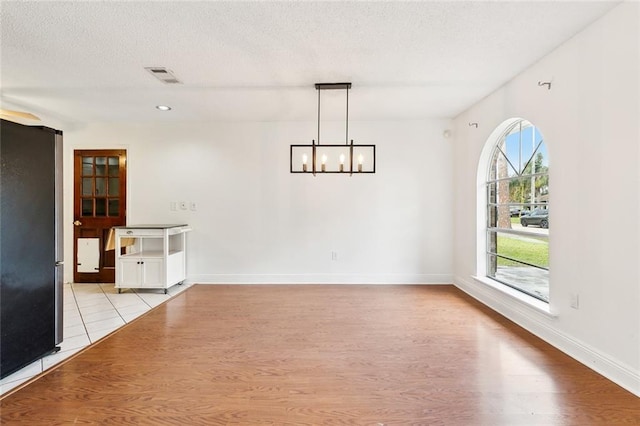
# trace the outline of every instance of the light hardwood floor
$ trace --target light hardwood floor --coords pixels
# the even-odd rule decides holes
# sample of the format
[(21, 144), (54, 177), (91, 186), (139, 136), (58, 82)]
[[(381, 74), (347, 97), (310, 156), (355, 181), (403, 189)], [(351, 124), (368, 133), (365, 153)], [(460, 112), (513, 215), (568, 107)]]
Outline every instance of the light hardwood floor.
[(4, 397), (0, 402), (2, 424), (51, 424), (248, 425), (259, 424), (286, 425), (595, 425), (640, 424), (640, 399), (485, 307), (452, 286), (304, 285), (214, 286), (196, 285), (122, 328), (26, 386)]
[(0, 380), (0, 396), (23, 384), (44, 371), (72, 356), (86, 347), (140, 316), (189, 287), (187, 283), (170, 287), (167, 294), (158, 289), (126, 289), (120, 294), (113, 283), (90, 283), (86, 284), (76, 283), (66, 283), (64, 287), (63, 332), (63, 340), (59, 346), (61, 351), (43, 357), (37, 360), (8, 376)]

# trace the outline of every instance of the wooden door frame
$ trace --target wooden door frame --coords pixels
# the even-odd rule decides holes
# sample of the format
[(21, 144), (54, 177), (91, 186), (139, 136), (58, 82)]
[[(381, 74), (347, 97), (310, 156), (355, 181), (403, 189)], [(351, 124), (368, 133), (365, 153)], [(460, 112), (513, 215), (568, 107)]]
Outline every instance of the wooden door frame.
[[(120, 148), (111, 149), (107, 148), (101, 149), (83, 149), (73, 148), (73, 222), (79, 221), (83, 224), (79, 226), (72, 225), (73, 251), (73, 281), (87, 283), (115, 282), (115, 266), (104, 268), (106, 255), (105, 246), (107, 233), (105, 230), (117, 225), (126, 225), (127, 209), (127, 150)], [(109, 217), (107, 212), (104, 216), (95, 216), (95, 209), (93, 217), (82, 216), (82, 196), (81, 192), (82, 178), (82, 164), (81, 159), (83, 155), (95, 157), (119, 157), (119, 209), (120, 215), (116, 217)], [(99, 261), (100, 273), (81, 273), (77, 272), (78, 260), (78, 242), (79, 234), (87, 222), (92, 223), (103, 222), (97, 227), (103, 231), (94, 237), (99, 239), (100, 256)], [(105, 208), (108, 210), (108, 203)]]

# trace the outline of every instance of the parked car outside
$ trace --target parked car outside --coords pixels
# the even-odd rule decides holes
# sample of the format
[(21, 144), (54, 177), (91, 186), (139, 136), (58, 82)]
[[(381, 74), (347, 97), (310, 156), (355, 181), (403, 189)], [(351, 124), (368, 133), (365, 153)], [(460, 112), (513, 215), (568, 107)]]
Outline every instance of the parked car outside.
[(520, 217), (520, 222), (523, 227), (526, 227), (530, 225), (535, 225), (546, 229), (549, 225), (548, 213), (549, 213), (548, 209), (534, 209), (533, 211)]

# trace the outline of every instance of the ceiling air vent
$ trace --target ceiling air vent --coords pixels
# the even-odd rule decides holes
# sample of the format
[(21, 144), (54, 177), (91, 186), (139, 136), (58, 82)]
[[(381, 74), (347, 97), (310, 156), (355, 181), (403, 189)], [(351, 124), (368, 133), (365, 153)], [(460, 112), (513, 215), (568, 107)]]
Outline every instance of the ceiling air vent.
[(166, 84), (181, 84), (181, 81), (176, 78), (172, 71), (166, 68), (162, 67), (144, 67), (149, 72), (155, 77), (162, 82)]

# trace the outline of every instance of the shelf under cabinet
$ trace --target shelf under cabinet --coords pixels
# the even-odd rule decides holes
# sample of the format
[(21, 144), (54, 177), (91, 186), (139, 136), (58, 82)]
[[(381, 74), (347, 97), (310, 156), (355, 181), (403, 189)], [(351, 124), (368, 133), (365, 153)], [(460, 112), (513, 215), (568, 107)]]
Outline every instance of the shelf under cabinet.
[[(122, 259), (133, 258), (164, 258), (164, 252), (160, 250), (147, 250), (139, 252), (123, 254), (119, 257)], [(169, 250), (168, 256), (178, 255), (182, 254), (185, 250)]]

